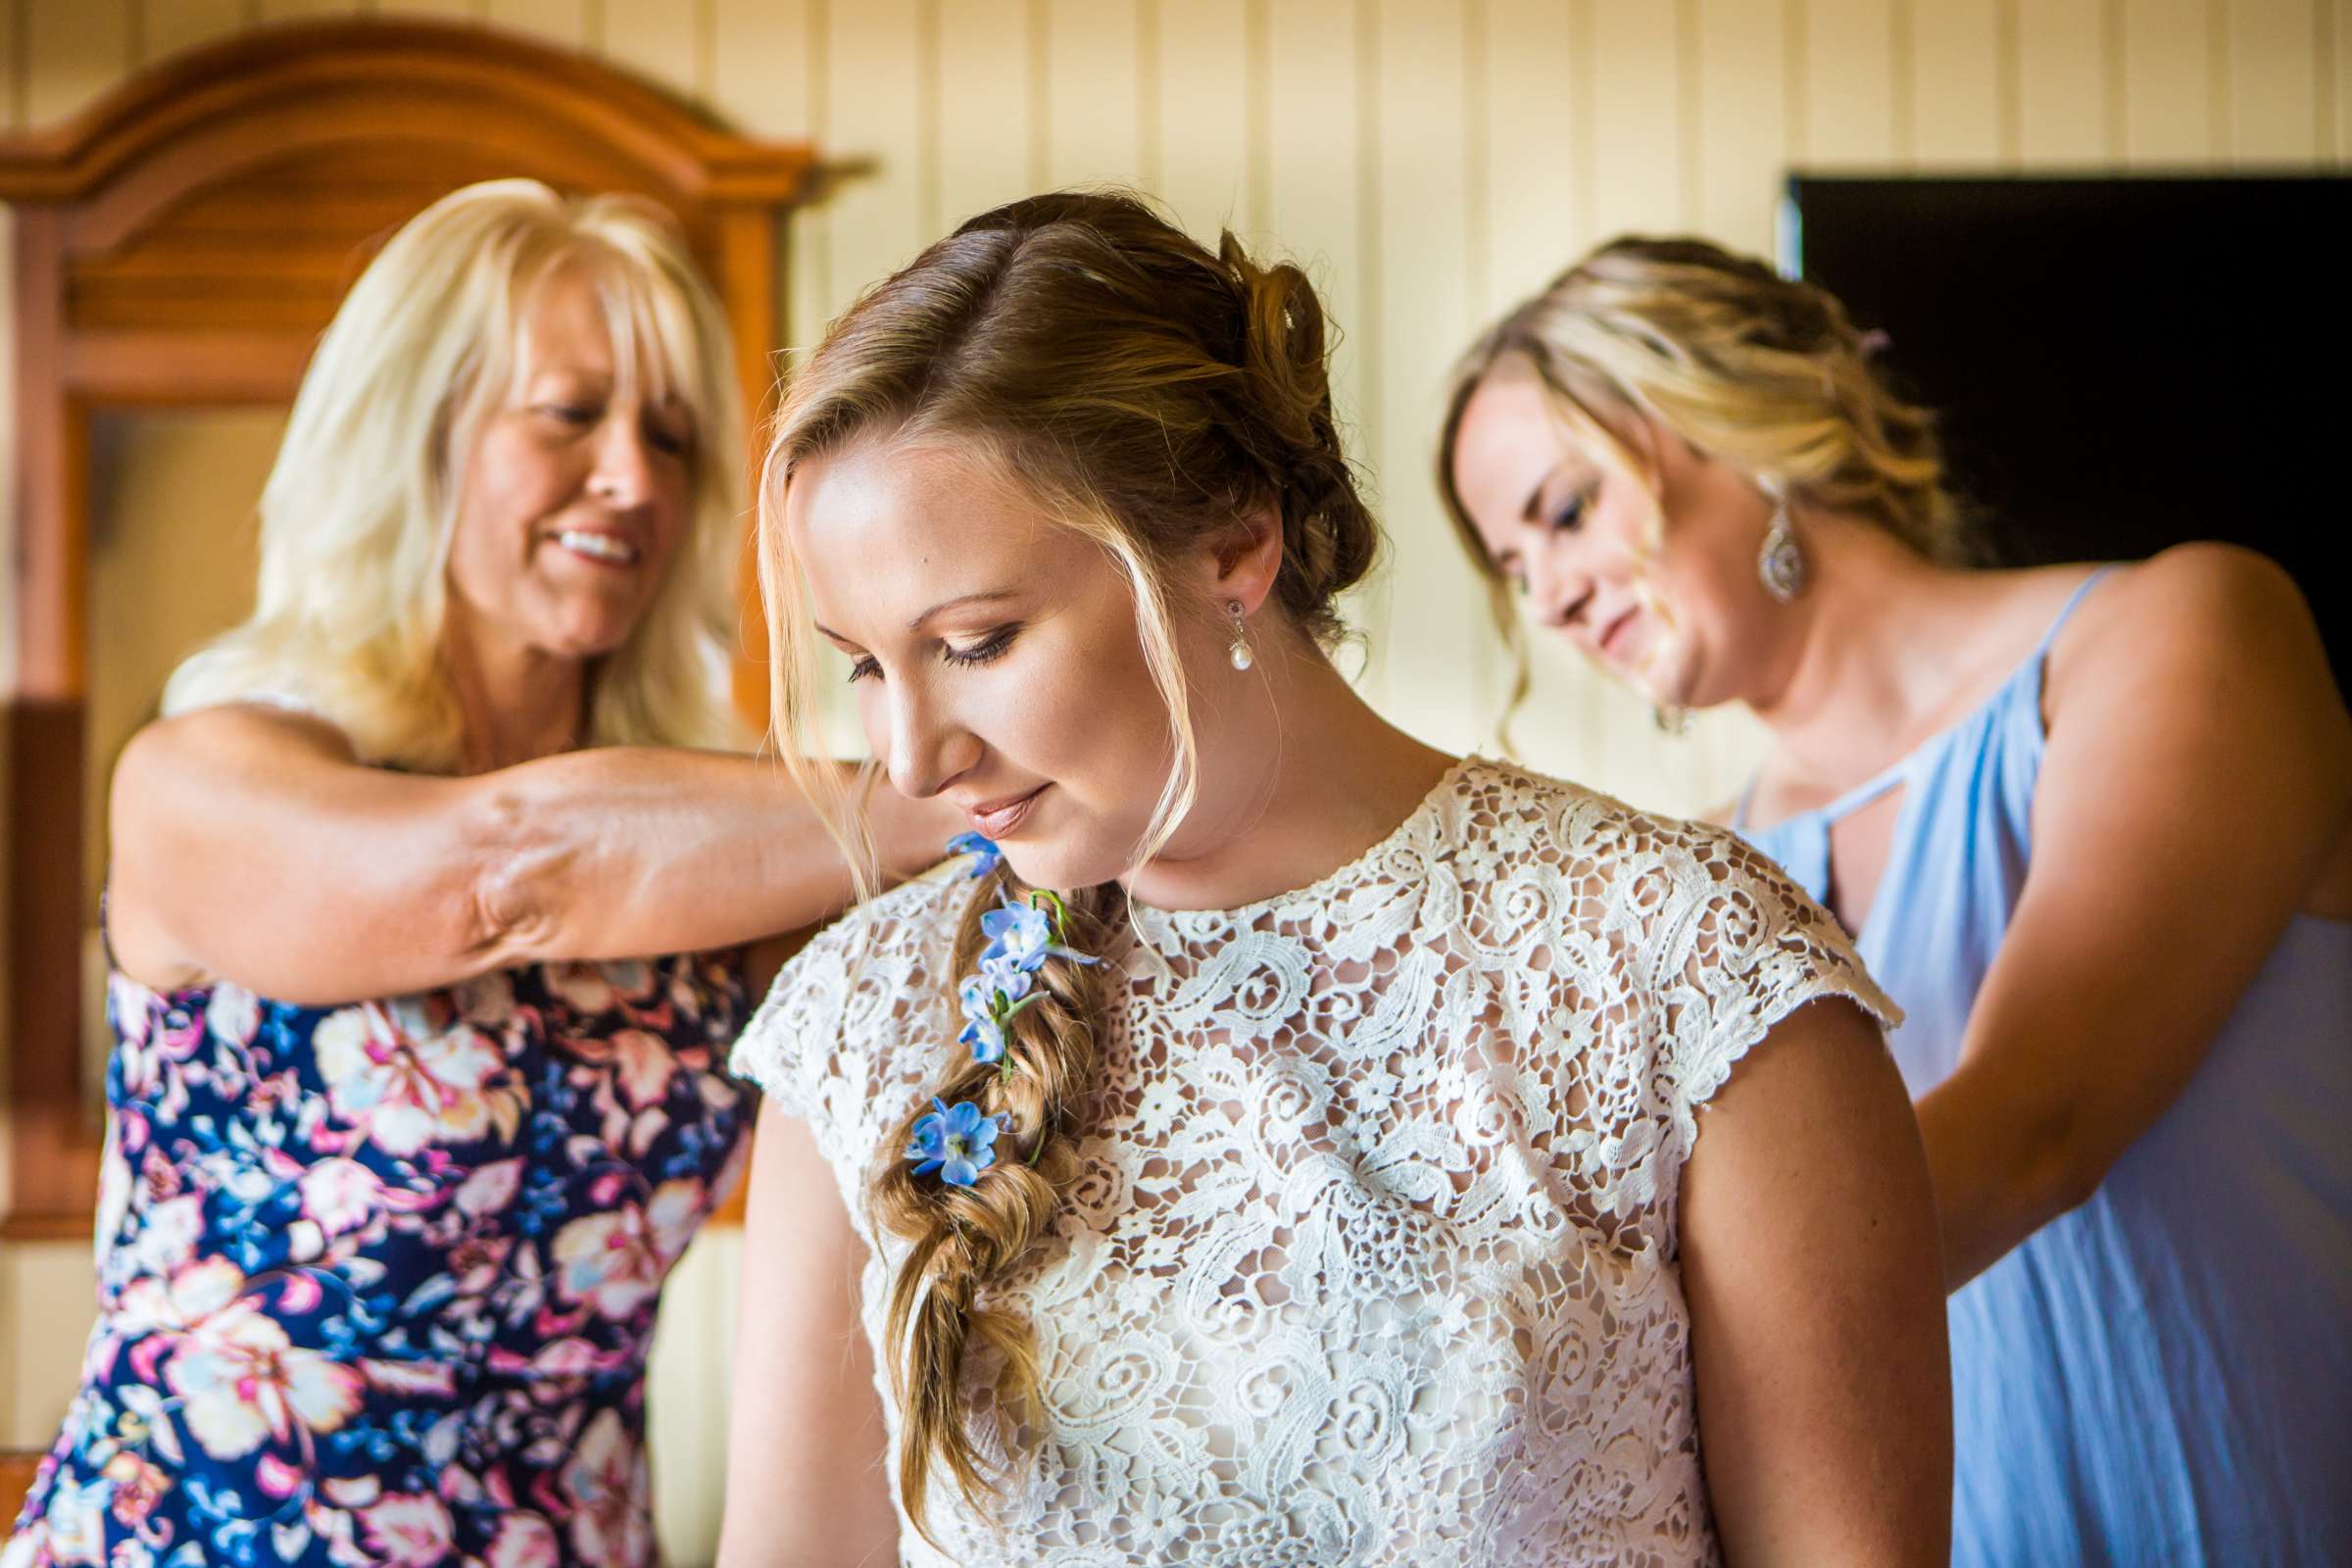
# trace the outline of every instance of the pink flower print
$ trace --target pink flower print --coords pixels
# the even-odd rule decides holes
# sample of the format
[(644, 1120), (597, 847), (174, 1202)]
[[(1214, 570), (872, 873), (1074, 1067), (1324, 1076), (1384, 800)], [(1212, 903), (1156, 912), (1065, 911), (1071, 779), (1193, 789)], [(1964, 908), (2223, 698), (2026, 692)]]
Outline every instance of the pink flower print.
[(620, 1029), (608, 1036), (589, 1036), (565, 1041), (566, 1048), (583, 1060), (613, 1065), (615, 1083), (631, 1110), (658, 1104), (665, 1098), (677, 1068), (675, 1053), (662, 1038), (639, 1029)]
[[(45, 1519), (47, 1530), (47, 1562), (65, 1568), (69, 1565), (88, 1565), (92, 1568), (105, 1568), (104, 1515), (112, 1485), (102, 1478), (78, 1485), (60, 1476), (52, 1493)], [(37, 1563), (44, 1561), (36, 1545), (30, 1561)]]
[(377, 1212), (380, 1184), (374, 1173), (359, 1162), (345, 1157), (330, 1157), (305, 1168), (298, 1182), (305, 1215), (316, 1222), (330, 1237), (361, 1228)]
[(463, 1022), (434, 1029), (419, 1008), (402, 1007), (398, 1019), (376, 1004), (340, 1009), (319, 1024), (313, 1037), (316, 1057), (334, 1113), (361, 1129), (369, 1141), (394, 1155), (413, 1155), (428, 1144), (479, 1140), (495, 1126), (503, 1138), (513, 1139), (521, 1119), (520, 1094), (505, 1084), (505, 1055), (496, 1042)]
[(108, 1009), (117, 1025), (122, 1045), (131, 1048), (143, 1047), (149, 1036), (153, 1021), (154, 992), (119, 972), (110, 972), (108, 980)]
[(503, 1518), (484, 1557), (484, 1568), (553, 1568), (559, 1559), (559, 1545), (553, 1525), (540, 1514), (524, 1511), (508, 1514)]
[(292, 1346), (282, 1326), (242, 1297), (208, 1315), (187, 1332), (165, 1371), (168, 1383), (183, 1399), (182, 1416), (190, 1433), (209, 1455), (221, 1459), (242, 1457), (270, 1438), (283, 1445), (298, 1434), (333, 1432), (362, 1406), (365, 1386), (359, 1373), (318, 1351)]
[(474, 1170), (458, 1189), (453, 1200), (460, 1211), (476, 1220), (501, 1214), (511, 1206), (520, 1187), (523, 1161), (519, 1156), (484, 1165)]
[(122, 1291), (111, 1325), (113, 1332), (125, 1342), (149, 1334), (179, 1335), (237, 1298), (245, 1287), (245, 1276), (233, 1262), (212, 1256), (177, 1269), (168, 1280), (153, 1276), (138, 1278)]
[(642, 1208), (634, 1204), (573, 1220), (559, 1233), (550, 1250), (559, 1270), (558, 1289), (566, 1299), (590, 1302), (607, 1319), (623, 1320), (655, 1298), (667, 1271), (684, 1250), (707, 1209), (705, 1185), (700, 1178), (688, 1177), (662, 1183)]
[(447, 1261), (449, 1272), (456, 1278), (459, 1295), (475, 1296), (488, 1290), (495, 1282), (514, 1247), (514, 1236), (470, 1238), (457, 1242), (450, 1250)]
[(438, 1496), (428, 1494), (389, 1494), (379, 1501), (358, 1511), (365, 1538), (376, 1560), (400, 1568), (430, 1568), (451, 1556), (455, 1533), (451, 1515)]
[(651, 1560), (652, 1549), (648, 1471), (643, 1453), (624, 1431), (618, 1412), (607, 1407), (591, 1421), (564, 1474), (564, 1490), (577, 1508), (569, 1522), (573, 1545), (582, 1562), (592, 1568), (633, 1568)]
[(205, 1231), (204, 1200), (199, 1194), (187, 1194), (149, 1207), (140, 1217), (129, 1251), (134, 1267), (141, 1273), (169, 1276), (190, 1261)]
[(608, 1037), (590, 1036), (564, 1040), (563, 1047), (591, 1067), (575, 1070), (574, 1081), (594, 1083), (589, 1101), (601, 1113), (599, 1133), (608, 1146), (634, 1158), (641, 1157), (671, 1121), (663, 1103), (679, 1065), (675, 1054), (660, 1037), (638, 1029), (621, 1029)]
[(110, 1505), (115, 1518), (124, 1526), (134, 1528), (149, 1514), (172, 1485), (169, 1473), (129, 1450), (119, 1450), (106, 1461), (102, 1474), (115, 1487)]
[(235, 985), (221, 983), (215, 986), (206, 1012), (206, 1027), (213, 1038), (225, 1046), (240, 1047), (250, 1044), (258, 1032), (260, 1015), (259, 1002), (253, 993)]
[(549, 963), (544, 971), (548, 988), (565, 1004), (581, 1015), (599, 1015), (625, 1003), (643, 1003), (653, 995), (656, 977), (652, 966), (640, 959), (601, 963)]
[(459, 1016), (467, 1023), (482, 1029), (501, 1029), (514, 1017), (514, 1002), (512, 981), (503, 971), (492, 972), (461, 983), (451, 993)]

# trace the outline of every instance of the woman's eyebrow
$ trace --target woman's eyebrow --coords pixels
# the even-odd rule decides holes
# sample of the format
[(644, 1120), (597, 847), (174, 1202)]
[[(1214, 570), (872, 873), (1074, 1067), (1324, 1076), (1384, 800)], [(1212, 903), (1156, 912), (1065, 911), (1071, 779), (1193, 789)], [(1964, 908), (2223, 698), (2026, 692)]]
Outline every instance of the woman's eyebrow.
[(918, 630), (930, 619), (949, 611), (972, 605), (1006, 600), (1015, 597), (1015, 590), (1009, 587), (988, 590), (959, 596), (933, 606), (908, 621), (908, 631)]

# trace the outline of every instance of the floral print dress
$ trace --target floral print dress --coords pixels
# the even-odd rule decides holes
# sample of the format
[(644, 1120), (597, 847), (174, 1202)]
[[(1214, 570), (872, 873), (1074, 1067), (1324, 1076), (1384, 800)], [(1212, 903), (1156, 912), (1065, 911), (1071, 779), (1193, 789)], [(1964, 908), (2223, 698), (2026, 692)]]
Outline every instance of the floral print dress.
[(0, 1560), (0, 1568), (174, 1568), (193, 1563), (466, 1565), (642, 1564), (655, 1559), (644, 1436), (644, 1372), (664, 1276), (739, 1174), (754, 1102), (722, 1066), (745, 1010), (743, 959), (730, 953), (615, 963), (529, 965), (418, 996), (322, 1009), (276, 1003), (227, 984), (159, 995), (118, 974), (111, 983), (110, 1145), (99, 1220), (100, 1307), (78, 1392)]

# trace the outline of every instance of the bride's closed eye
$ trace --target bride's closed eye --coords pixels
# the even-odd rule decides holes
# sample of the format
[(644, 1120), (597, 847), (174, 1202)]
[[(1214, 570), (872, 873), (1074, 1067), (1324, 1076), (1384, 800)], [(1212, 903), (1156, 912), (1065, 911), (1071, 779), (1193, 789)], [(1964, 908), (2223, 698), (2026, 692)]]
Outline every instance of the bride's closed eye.
[[(993, 662), (1004, 654), (1023, 628), (1017, 623), (997, 629), (977, 643), (963, 647), (949, 644), (943, 647), (942, 657), (949, 663), (966, 667), (982, 665)], [(848, 678), (853, 683), (869, 678), (879, 678), (881, 671), (877, 661), (870, 655), (854, 657)]]
[(975, 666), (991, 662), (1006, 652), (1023, 627), (1016, 623), (1002, 627), (990, 633), (978, 643), (962, 647), (948, 645), (942, 654), (948, 662), (961, 666)]

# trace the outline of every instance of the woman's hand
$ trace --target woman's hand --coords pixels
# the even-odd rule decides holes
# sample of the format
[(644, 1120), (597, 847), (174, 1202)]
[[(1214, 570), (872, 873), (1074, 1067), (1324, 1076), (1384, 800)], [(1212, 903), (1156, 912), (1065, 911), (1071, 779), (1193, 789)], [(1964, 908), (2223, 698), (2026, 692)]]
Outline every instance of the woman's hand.
[(1948, 1350), (1934, 1201), (1911, 1106), (1879, 1032), (1851, 1003), (1834, 999), (1800, 1006), (1750, 1051), (1700, 1115), (1701, 1133), (1682, 1176), (1679, 1229), (1683, 1288), (1691, 1317), (1700, 1452), (1726, 1558), (1736, 1568), (1759, 1564), (1939, 1568), (1948, 1561), (1952, 1461)]

